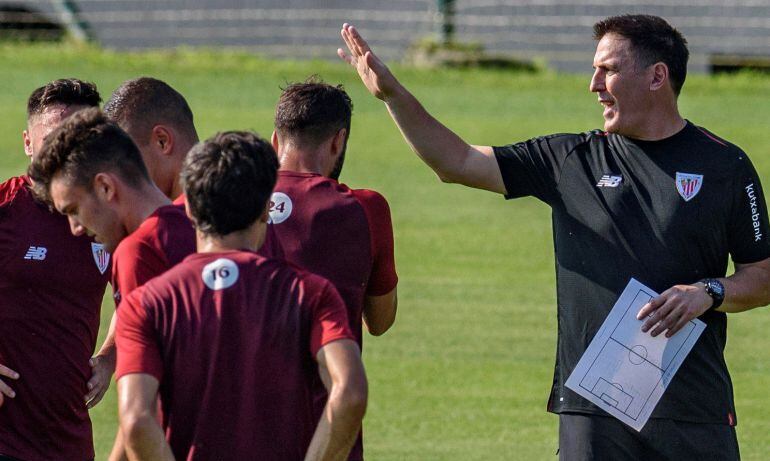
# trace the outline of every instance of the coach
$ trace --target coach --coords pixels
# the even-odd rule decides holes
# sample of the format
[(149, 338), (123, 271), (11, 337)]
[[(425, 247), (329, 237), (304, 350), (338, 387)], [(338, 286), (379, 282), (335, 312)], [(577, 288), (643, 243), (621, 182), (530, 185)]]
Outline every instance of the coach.
[[(338, 50), (339, 56), (355, 67), (368, 90), (383, 101), (411, 147), (443, 180), (503, 194), (507, 199), (533, 195), (551, 207), (557, 268), (558, 344), (554, 380), (547, 409), (560, 415), (560, 458), (569, 459), (739, 459), (732, 386), (723, 355), (726, 339), (726, 314), (743, 311), (770, 303), (770, 253), (767, 212), (760, 182), (748, 156), (737, 147), (681, 117), (676, 102), (685, 80), (688, 54), (685, 38), (661, 18), (643, 15), (626, 15), (604, 19), (594, 25), (594, 36), (598, 41), (590, 87), (603, 107), (604, 129), (577, 134), (551, 135), (501, 147), (469, 145), (432, 117), (389, 71), (354, 28), (346, 24), (341, 32), (351, 54)], [(662, 293), (639, 312), (639, 318), (649, 317), (641, 328), (654, 336), (675, 334), (686, 322), (698, 316), (708, 326), (669, 386), (646, 427), (638, 434), (563, 386), (565, 382), (631, 276)], [(729, 255), (735, 263), (735, 274), (725, 278)]]

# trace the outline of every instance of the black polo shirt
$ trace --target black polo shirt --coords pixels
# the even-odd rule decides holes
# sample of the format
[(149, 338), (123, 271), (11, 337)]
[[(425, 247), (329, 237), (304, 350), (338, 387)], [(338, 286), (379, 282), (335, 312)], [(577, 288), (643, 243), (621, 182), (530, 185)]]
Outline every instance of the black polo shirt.
[[(766, 205), (758, 176), (748, 157), (739, 148), (688, 122), (683, 130), (661, 141), (640, 141), (601, 131), (547, 136), (494, 149), (509, 198), (534, 196), (551, 206), (556, 263), (558, 318), (558, 343), (554, 379), (548, 406), (551, 411), (607, 414), (563, 385), (632, 276), (660, 293), (676, 284), (692, 284), (705, 277), (725, 277), (729, 254), (735, 263), (753, 263), (770, 257), (770, 234)], [(708, 326), (675, 376), (652, 416), (686, 421), (736, 424), (732, 385), (723, 354), (726, 341), (726, 314), (710, 311), (700, 317)]]

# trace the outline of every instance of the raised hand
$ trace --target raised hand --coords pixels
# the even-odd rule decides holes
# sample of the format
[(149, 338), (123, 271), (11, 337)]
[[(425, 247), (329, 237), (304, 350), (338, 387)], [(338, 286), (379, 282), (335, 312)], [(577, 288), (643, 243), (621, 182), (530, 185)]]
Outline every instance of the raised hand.
[(347, 54), (341, 47), (337, 51), (338, 56), (356, 69), (362, 81), (371, 94), (384, 101), (396, 92), (400, 85), (388, 68), (371, 50), (368, 44), (353, 26), (346, 23), (342, 26), (341, 35), (346, 44), (350, 54)]

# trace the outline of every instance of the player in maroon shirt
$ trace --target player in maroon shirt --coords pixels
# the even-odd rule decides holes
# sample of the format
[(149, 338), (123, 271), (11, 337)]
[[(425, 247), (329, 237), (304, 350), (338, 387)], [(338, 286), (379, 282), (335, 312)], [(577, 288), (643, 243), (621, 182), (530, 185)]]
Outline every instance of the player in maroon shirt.
[[(351, 121), (352, 103), (343, 89), (312, 79), (304, 83), (290, 85), (283, 92), (277, 105), (272, 143), (281, 161), (278, 181), (271, 199), (270, 216), (287, 260), (330, 280), (338, 290), (346, 304), (351, 329), (360, 346), (362, 342), (362, 317), (370, 334), (379, 335), (388, 330), (395, 320), (397, 301), (397, 276), (395, 270), (393, 236), (389, 207), (385, 199), (375, 191), (363, 189), (351, 189), (337, 181), (342, 168)], [(362, 441), (360, 437), (351, 454), (350, 460), (363, 460)], [(322, 410), (326, 397), (323, 386), (317, 385), (317, 411)]]
[[(107, 388), (114, 364), (104, 358), (102, 351), (92, 358), (98, 333), (101, 302), (109, 274), (109, 253), (87, 236), (75, 237), (70, 233), (66, 218), (35, 199), (31, 190), (32, 183), (26, 175), (0, 183), (0, 376), (0, 459), (34, 461), (52, 460), (83, 461), (94, 457), (92, 430), (87, 408), (97, 403)], [(98, 105), (101, 97), (93, 84), (74, 79), (63, 79), (51, 82), (33, 91), (27, 103), (28, 125), (23, 134), (25, 152), (31, 159), (38, 156), (45, 137), (63, 120), (79, 109)]]
[[(58, 210), (68, 216), (73, 234), (91, 233), (113, 253), (113, 273), (112, 282), (115, 301), (117, 306), (122, 296), (173, 266), (195, 250), (194, 231), (182, 208), (174, 205), (150, 179), (138, 150), (129, 136), (115, 124), (108, 121), (97, 108), (80, 112), (54, 131), (30, 169), (30, 174), (37, 184), (41, 195), (48, 196)], [(56, 181), (61, 175), (72, 176), (74, 180)]]
[[(124, 82), (116, 89), (104, 105), (104, 113), (129, 134), (139, 149), (151, 178), (158, 186), (174, 203), (183, 207), (184, 201), (179, 175), (185, 158), (188, 152), (198, 141), (198, 135), (194, 123), (193, 113), (185, 97), (165, 82), (151, 77), (139, 77)], [(283, 253), (275, 235), (272, 226), (268, 226), (268, 233), (265, 243), (260, 249), (260, 254), (273, 258), (283, 258)]]
[[(185, 200), (179, 177), (184, 160), (188, 152), (199, 140), (194, 123), (194, 115), (185, 97), (165, 82), (151, 77), (140, 77), (123, 82), (112, 94), (103, 107), (105, 114), (129, 134), (139, 150), (152, 180), (183, 212)], [(269, 257), (284, 257), (271, 225), (265, 243), (260, 250), (260, 254)], [(125, 451), (119, 431), (109, 459), (115, 461), (125, 460)], [(141, 285), (133, 283), (129, 287), (124, 279), (118, 283), (124, 295), (128, 293), (127, 289)], [(189, 239), (185, 237), (185, 249), (189, 248), (194, 252), (194, 234)], [(132, 271), (122, 269), (117, 276), (122, 278), (131, 277)], [(109, 339), (114, 337), (115, 316), (110, 327)], [(180, 261), (175, 259), (172, 264), (165, 266), (164, 270)], [(119, 254), (115, 258), (116, 262), (124, 259)]]
[[(198, 253), (128, 295), (118, 313), (117, 342), (119, 350), (117, 372), (121, 422), (131, 459), (154, 460), (289, 460), (345, 459), (357, 433), (366, 405), (366, 381), (358, 348), (349, 329), (344, 305), (332, 283), (276, 259), (266, 259), (255, 253), (264, 239), (268, 216), (266, 205), (276, 178), (277, 159), (269, 144), (250, 133), (222, 133), (191, 150), (182, 175), (190, 214), (196, 224)], [(320, 420), (312, 409), (312, 382), (320, 372), (332, 395)], [(154, 401), (159, 392), (163, 403), (163, 431), (154, 417)]]

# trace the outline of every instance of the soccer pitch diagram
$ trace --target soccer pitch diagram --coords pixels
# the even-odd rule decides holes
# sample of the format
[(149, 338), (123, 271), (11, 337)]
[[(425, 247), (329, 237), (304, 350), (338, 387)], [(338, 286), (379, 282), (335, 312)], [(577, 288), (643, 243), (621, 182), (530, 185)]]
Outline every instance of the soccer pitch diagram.
[(567, 386), (606, 411), (638, 430), (643, 426), (682, 362), (705, 327), (703, 323), (697, 320), (690, 321), (676, 334), (669, 339), (662, 335), (655, 337), (640, 330), (644, 320), (637, 320), (636, 316), (640, 309), (658, 294), (633, 279), (623, 293), (567, 382)]

